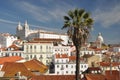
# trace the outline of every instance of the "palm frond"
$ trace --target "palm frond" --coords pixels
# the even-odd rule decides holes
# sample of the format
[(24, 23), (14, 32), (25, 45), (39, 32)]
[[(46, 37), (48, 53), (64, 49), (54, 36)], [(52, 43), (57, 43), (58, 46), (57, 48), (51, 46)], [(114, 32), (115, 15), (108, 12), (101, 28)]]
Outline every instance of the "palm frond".
[(77, 17), (78, 15), (78, 9), (75, 9), (74, 12), (74, 16)]
[(79, 12), (79, 16), (82, 16), (85, 11), (84, 9), (80, 9)]
[(67, 16), (64, 16), (64, 20), (70, 21), (69, 20), (71, 19)]
[(83, 18), (87, 19), (88, 17), (89, 19), (89, 13), (85, 13), (83, 16)]
[(69, 16), (72, 20), (74, 18), (73, 11), (71, 9), (68, 13)]

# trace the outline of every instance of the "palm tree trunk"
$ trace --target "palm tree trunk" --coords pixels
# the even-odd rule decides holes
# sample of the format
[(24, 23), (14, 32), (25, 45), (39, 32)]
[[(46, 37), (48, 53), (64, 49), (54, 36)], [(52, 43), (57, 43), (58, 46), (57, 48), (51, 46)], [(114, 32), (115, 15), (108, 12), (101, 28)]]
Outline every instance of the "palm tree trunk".
[(80, 55), (79, 57), (80, 53), (79, 55), (79, 49), (77, 45), (76, 48), (76, 80), (80, 80), (79, 71), (80, 73)]

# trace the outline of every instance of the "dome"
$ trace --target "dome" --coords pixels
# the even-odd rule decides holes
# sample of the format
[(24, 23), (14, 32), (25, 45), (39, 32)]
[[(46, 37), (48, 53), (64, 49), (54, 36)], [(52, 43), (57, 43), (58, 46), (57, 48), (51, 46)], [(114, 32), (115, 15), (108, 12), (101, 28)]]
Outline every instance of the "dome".
[(102, 33), (99, 33), (96, 41), (102, 43), (104, 42), (103, 38), (101, 34)]

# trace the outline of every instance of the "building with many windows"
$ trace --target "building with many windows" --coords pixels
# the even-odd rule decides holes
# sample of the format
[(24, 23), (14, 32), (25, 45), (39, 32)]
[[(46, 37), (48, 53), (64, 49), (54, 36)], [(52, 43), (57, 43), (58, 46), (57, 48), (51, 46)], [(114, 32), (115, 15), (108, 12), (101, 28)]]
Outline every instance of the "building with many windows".
[[(55, 63), (54, 61), (55, 67), (55, 75), (75, 75), (76, 67), (76, 62), (75, 64), (76, 60), (75, 62), (76, 58), (75, 56), (69, 56), (66, 54), (56, 54), (55, 57)], [(82, 74), (82, 72), (86, 71), (88, 67), (88, 64), (86, 63), (82, 60), (81, 59), (80, 68), (80, 72), (78, 73)]]
[(34, 39), (28, 42), (24, 43), (24, 55), (27, 60), (30, 60), (35, 58), (36, 59), (42, 62), (46, 65), (48, 65), (51, 61), (52, 63), (53, 50), (53, 46), (58, 44), (58, 43), (62, 41), (61, 39), (50, 39), (38, 38), (34, 38)]
[(19, 22), (17, 27), (16, 32), (17, 37), (23, 40), (29, 40), (35, 38), (41, 38), (54, 39), (62, 39), (62, 41), (63, 39), (62, 44), (67, 45), (69, 41), (69, 39), (67, 35), (68, 34), (61, 34), (53, 32), (43, 30), (39, 30), (38, 28), (38, 30), (34, 30), (30, 29), (29, 25), (28, 24), (26, 20), (25, 23), (23, 26), (19, 23), (21, 22)]

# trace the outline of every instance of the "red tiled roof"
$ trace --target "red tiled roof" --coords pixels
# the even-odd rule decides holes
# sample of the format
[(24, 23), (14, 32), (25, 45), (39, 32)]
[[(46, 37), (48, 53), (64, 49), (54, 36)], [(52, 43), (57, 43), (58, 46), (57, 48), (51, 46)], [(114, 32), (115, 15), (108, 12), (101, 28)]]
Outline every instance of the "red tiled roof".
[(27, 43), (39, 43), (37, 42), (42, 43), (48, 42), (46, 43), (53, 42), (59, 42), (64, 40), (60, 39), (57, 39), (45, 38), (35, 38), (29, 42)]
[(116, 62), (110, 62), (112, 63), (108, 62), (100, 62), (100, 66), (102, 66), (107, 67), (111, 65), (114, 66), (119, 66), (120, 64), (120, 63)]
[(41, 73), (45, 73), (48, 69), (48, 67), (46, 66), (41, 62), (35, 59), (25, 62), (24, 63), (25, 66), (32, 71), (36, 71), (37, 70)]
[(7, 48), (3, 47), (4, 48), (0, 48), (0, 50), (5, 51), (6, 51)]
[(32, 79), (30, 80), (75, 80), (75, 76), (73, 75), (39, 75), (41, 76), (36, 76), (32, 77)]
[(20, 48), (14, 44), (13, 44), (7, 48), (13, 48), (14, 51), (17, 50), (21, 49)]
[(14, 62), (24, 59), (22, 57), (16, 56), (12, 56), (8, 57), (4, 57), (0, 58), (0, 64), (4, 64), (6, 62)]
[(120, 74), (119, 71), (115, 70), (112, 70), (112, 75), (110, 71), (111, 70), (107, 70), (106, 72), (105, 70), (105, 75), (107, 79), (108, 80), (120, 80), (119, 77)]
[(72, 60), (76, 60), (76, 56), (69, 56), (69, 60), (71, 61)]
[(96, 51), (100, 51), (104, 49), (95, 47), (90, 47), (88, 48), (92, 49)]
[(14, 77), (16, 73), (21, 72), (21, 75), (28, 76), (32, 76), (33, 74), (29, 71), (28, 70), (23, 63), (19, 63), (11, 62), (8, 62), (4, 63), (4, 64), (1, 70), (1, 71), (5, 71), (4, 77)]
[(106, 80), (105, 76), (100, 74), (86, 74), (85, 76), (87, 80)]
[(56, 59), (57, 58), (60, 58), (60, 54), (55, 54)]
[(55, 57), (58, 58), (68, 58), (68, 55), (66, 54), (55, 54)]
[(101, 70), (100, 67), (89, 67), (88, 69), (92, 71), (93, 70)]

